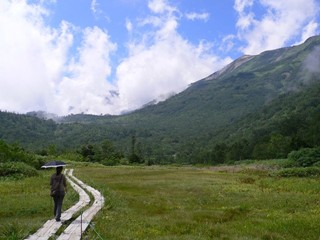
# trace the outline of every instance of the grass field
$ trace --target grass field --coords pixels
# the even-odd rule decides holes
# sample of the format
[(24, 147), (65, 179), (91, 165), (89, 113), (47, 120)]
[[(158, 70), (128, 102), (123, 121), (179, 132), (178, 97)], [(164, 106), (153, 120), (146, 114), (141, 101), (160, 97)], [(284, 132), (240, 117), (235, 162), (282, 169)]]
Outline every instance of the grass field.
[[(113, 167), (93, 166), (89, 165), (76, 167), (74, 174), (88, 184), (101, 191), (106, 198), (105, 206), (94, 219), (94, 225), (86, 233), (88, 239), (168, 239), (172, 240), (179, 239), (183, 240), (208, 239), (319, 239), (320, 233), (320, 189), (319, 178), (286, 178), (272, 177), (268, 175), (268, 170), (258, 170), (254, 168), (231, 167), (213, 168), (160, 166), (144, 167), (133, 167), (125, 166)], [(35, 230), (43, 224), (47, 218), (52, 217), (52, 207), (48, 193), (48, 186), (49, 172), (44, 172), (38, 177), (15, 181), (0, 181), (0, 239), (19, 239), (26, 234)], [(71, 204), (76, 198), (72, 192), (66, 200), (66, 205)], [(14, 237), (16, 231), (18, 237)], [(13, 237), (9, 238), (10, 232)]]
[(215, 169), (186, 167), (91, 167), (78, 169), (75, 173), (78, 177), (103, 192), (107, 200), (105, 208), (95, 219), (95, 229), (88, 232), (89, 239), (100, 239), (98, 233), (104, 239), (230, 239), (319, 239), (320, 233), (320, 204), (319, 194), (320, 190), (319, 179), (305, 178), (281, 178), (269, 177), (265, 171), (259, 170), (245, 170), (230, 168)]

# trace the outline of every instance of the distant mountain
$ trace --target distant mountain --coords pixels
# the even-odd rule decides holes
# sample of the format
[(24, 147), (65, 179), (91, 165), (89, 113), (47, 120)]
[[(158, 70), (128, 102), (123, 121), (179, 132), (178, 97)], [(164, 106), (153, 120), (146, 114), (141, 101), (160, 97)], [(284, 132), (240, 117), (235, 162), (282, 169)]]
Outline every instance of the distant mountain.
[[(275, 139), (287, 141), (286, 145), (276, 157), (282, 157), (290, 151), (304, 146), (319, 146), (320, 126), (319, 106), (320, 92), (320, 36), (314, 36), (301, 45), (264, 52), (255, 56), (243, 56), (219, 71), (191, 85), (184, 91), (156, 104), (151, 104), (137, 111), (119, 116), (72, 115), (62, 118), (54, 125), (50, 122), (42, 120), (41, 126), (48, 126), (47, 131), (42, 128), (32, 127), (17, 128), (7, 123), (0, 122), (0, 138), (7, 140), (20, 142), (25, 146), (42, 147), (47, 144), (55, 144), (60, 150), (76, 149), (85, 144), (98, 144), (106, 139), (110, 140), (124, 153), (130, 152), (133, 135), (139, 147), (139, 153), (145, 158), (154, 162), (191, 162), (205, 162), (205, 159), (212, 159), (208, 162), (217, 162), (218, 155), (225, 160), (234, 158), (239, 159), (251, 157), (263, 158), (272, 157), (272, 147), (275, 143)], [(6, 119), (12, 118), (24, 125), (23, 121), (31, 121), (26, 117), (14, 117), (0, 111), (0, 120), (2, 115), (6, 115)], [(21, 136), (32, 135), (31, 141), (22, 140)], [(44, 134), (51, 137), (41, 141)], [(27, 131), (22, 135), (21, 131)]]
[[(209, 132), (215, 133), (220, 127), (226, 126), (268, 105), (273, 100), (284, 94), (293, 93), (303, 91), (312, 84), (319, 82), (319, 74), (315, 71), (309, 70), (308, 65), (311, 56), (318, 51), (320, 44), (320, 36), (308, 39), (304, 44), (295, 47), (285, 48), (264, 52), (256, 56), (244, 56), (233, 62), (220, 71), (217, 72), (208, 77), (193, 84), (186, 90), (157, 105), (149, 106), (130, 115), (133, 118), (138, 119), (143, 122), (142, 127), (149, 121), (155, 122), (158, 127), (180, 130), (181, 134), (187, 136), (191, 133), (198, 133), (205, 134)], [(318, 63), (313, 62), (314, 65), (318, 64), (320, 70), (320, 55), (318, 54)]]

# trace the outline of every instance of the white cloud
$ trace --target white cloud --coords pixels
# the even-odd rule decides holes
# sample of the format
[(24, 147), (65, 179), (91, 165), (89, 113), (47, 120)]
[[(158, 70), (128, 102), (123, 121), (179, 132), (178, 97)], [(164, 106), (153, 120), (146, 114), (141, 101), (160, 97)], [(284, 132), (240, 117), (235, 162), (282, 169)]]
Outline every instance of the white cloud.
[[(319, 69), (320, 63), (320, 47), (318, 46), (308, 55), (304, 61), (304, 67), (312, 74), (319, 74), (320, 72), (320, 67)], [(306, 76), (306, 81), (311, 81), (310, 76)]]
[(235, 10), (239, 12), (240, 13), (241, 13), (248, 7), (252, 7), (253, 5), (253, 0), (235, 0), (235, 2), (234, 6)]
[(225, 36), (222, 40), (221, 44), (219, 48), (219, 50), (223, 52), (227, 52), (231, 51), (234, 47), (234, 42), (236, 38), (236, 36), (232, 34), (228, 34), (230, 35)]
[[(179, 92), (185, 89), (187, 85), (208, 75), (214, 71), (222, 67), (226, 62), (225, 62), (206, 54), (201, 45), (194, 47), (177, 35), (173, 35), (169, 38), (161, 40), (149, 47), (144, 47), (136, 53), (125, 60), (121, 63), (117, 70), (118, 84), (120, 97), (123, 101), (123, 109), (128, 108), (132, 110), (164, 94), (169, 94), (172, 92)], [(135, 47), (142, 47), (140, 46), (132, 46)]]
[(97, 13), (97, 6), (98, 8), (97, 4), (98, 6), (97, 0), (92, 0), (91, 3), (91, 9), (94, 14)]
[(239, 37), (246, 42), (246, 45), (240, 50), (246, 54), (256, 54), (268, 49), (273, 49), (282, 47), (297, 38), (303, 41), (308, 37), (315, 35), (318, 31), (318, 25), (315, 24), (314, 20), (319, 12), (319, 4), (314, 0), (260, 0), (259, 4), (266, 9), (266, 12), (261, 19), (256, 18), (252, 9), (253, 5), (253, 0), (236, 0), (234, 6), (239, 15), (237, 24)]
[(99, 5), (98, 1), (96, 0), (91, 0), (90, 8), (94, 17), (97, 19), (102, 16), (108, 21), (109, 21), (108, 17), (106, 16), (104, 16), (104, 14)]
[(24, 112), (36, 109), (46, 109), (51, 97), (54, 92), (54, 86), (61, 76), (61, 71), (66, 59), (67, 50), (72, 42), (72, 36), (69, 32), (69, 27), (67, 23), (62, 23), (59, 29), (52, 29), (45, 26), (42, 20), (47, 11), (39, 5), (28, 5), (26, 1), (0, 1), (0, 53), (0, 74), (1, 78), (0, 99), (0, 109), (4, 109), (12, 111)]
[(149, 5), (150, 9), (159, 15), (154, 16), (150, 16), (142, 21), (145, 24), (149, 23), (156, 28), (152, 34), (149, 32), (142, 37), (143, 41), (136, 41), (136, 39), (129, 44), (129, 49), (130, 55), (124, 59), (117, 69), (117, 81), (120, 99), (122, 100), (120, 110), (132, 110), (141, 106), (157, 98), (169, 95), (173, 92), (179, 92), (185, 89), (191, 83), (207, 76), (220, 68), (230, 61), (230, 59), (220, 59), (209, 53), (212, 45), (201, 42), (197, 45), (193, 45), (178, 34), (178, 17), (174, 15), (173, 7), (166, 5), (164, 1), (151, 1)]
[(319, 24), (313, 21), (312, 21), (308, 23), (304, 28), (302, 32), (300, 41), (296, 42), (295, 45), (297, 44), (301, 44), (302, 43), (308, 38), (311, 36), (313, 36), (317, 34), (318, 33), (319, 25)]
[(167, 12), (171, 14), (175, 11), (177, 11), (178, 10), (174, 7), (170, 6), (167, 0), (151, 0), (148, 2), (148, 6), (150, 10), (154, 13), (158, 14), (162, 14)]
[(186, 18), (193, 21), (195, 20), (199, 20), (208, 21), (210, 16), (210, 14), (208, 13), (199, 13), (191, 12), (186, 14)]
[(238, 20), (236, 24), (237, 28), (238, 27), (242, 30), (248, 29), (251, 26), (256, 23), (255, 18), (254, 20), (254, 15), (253, 13), (249, 13), (246, 15), (242, 14), (242, 15)]
[(40, 5), (30, 5), (25, 1), (0, 1), (0, 54), (7, 57), (0, 58), (0, 73), (1, 77), (0, 100), (0, 109), (21, 112), (37, 110), (43, 110), (60, 114), (83, 112), (99, 114), (113, 111), (113, 107), (107, 104), (111, 97), (110, 91), (115, 89), (107, 80), (111, 73), (111, 69), (109, 55), (116, 50), (116, 45), (111, 42), (107, 33), (98, 28), (86, 28), (83, 32), (83, 43), (78, 50), (78, 56), (71, 59), (67, 56), (73, 43), (73, 26), (66, 22), (62, 22), (59, 28), (51, 28), (45, 25), (44, 18), (47, 11)]
[(96, 27), (92, 28), (86, 28), (84, 31), (82, 46), (78, 49), (79, 59), (73, 59), (69, 66), (68, 73), (69, 77), (65, 76), (61, 82), (57, 86), (57, 92), (55, 106), (60, 107), (56, 111), (63, 114), (84, 112), (94, 114), (105, 113), (113, 109), (108, 103), (111, 96), (109, 91), (114, 91), (114, 88), (107, 80), (111, 73), (110, 54), (116, 50), (116, 45), (111, 42), (107, 33)]
[(128, 19), (126, 19), (126, 25), (125, 23), (126, 28), (129, 33), (132, 32), (133, 28), (132, 22)]

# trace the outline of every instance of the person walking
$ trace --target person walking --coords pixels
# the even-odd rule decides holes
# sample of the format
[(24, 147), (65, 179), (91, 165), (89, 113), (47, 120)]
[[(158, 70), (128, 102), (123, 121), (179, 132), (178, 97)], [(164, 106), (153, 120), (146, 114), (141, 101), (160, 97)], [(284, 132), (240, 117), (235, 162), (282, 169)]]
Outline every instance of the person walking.
[(53, 197), (54, 203), (54, 214), (56, 221), (61, 221), (61, 215), (63, 200), (65, 195), (67, 191), (67, 183), (66, 178), (62, 172), (63, 166), (62, 168), (61, 166), (56, 168), (56, 173), (51, 176), (51, 182), (50, 180), (51, 190), (51, 194), (49, 194)]

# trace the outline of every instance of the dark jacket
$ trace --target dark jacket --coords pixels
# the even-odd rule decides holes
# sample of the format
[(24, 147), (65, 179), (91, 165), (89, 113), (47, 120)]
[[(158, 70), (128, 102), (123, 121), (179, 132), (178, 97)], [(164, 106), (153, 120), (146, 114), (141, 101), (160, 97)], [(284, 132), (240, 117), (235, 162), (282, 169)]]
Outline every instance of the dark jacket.
[(65, 195), (67, 184), (66, 178), (62, 173), (58, 175), (56, 173), (51, 176), (50, 186), (51, 184), (51, 192), (56, 191), (55, 195)]

